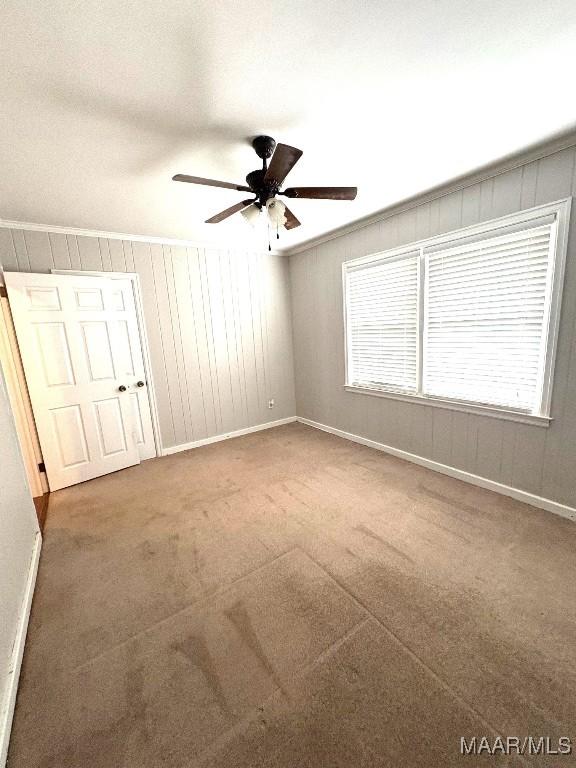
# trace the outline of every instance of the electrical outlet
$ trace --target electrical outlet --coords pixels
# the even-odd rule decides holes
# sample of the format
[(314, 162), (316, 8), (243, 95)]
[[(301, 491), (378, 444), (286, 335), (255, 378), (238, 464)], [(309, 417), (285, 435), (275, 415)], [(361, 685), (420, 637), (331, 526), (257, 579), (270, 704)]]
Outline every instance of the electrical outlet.
[(270, 409), (274, 408), (275, 404), (275, 400), (273, 399), (269, 399), (268, 402), (268, 408)]

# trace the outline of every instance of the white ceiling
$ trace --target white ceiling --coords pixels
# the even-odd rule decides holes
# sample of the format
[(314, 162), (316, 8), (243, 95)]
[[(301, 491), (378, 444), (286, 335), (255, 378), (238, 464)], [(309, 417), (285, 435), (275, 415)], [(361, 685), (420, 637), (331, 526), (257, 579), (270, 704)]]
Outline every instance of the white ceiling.
[(243, 183), (246, 173), (260, 165), (247, 139), (262, 132), (305, 151), (289, 178), (289, 185), (358, 185), (359, 193), (355, 202), (293, 200), (289, 204), (304, 226), (283, 235), (279, 246), (288, 247), (345, 224), (575, 125), (574, 93), (576, 5), (573, 0), (318, 0), (266, 1), (122, 0), (4, 0), (0, 12), (1, 45), (0, 124), (0, 217), (38, 223), (238, 245), (260, 245), (264, 233), (254, 233), (238, 215), (219, 225), (204, 225), (202, 220), (242, 198), (242, 192), (172, 183), (171, 175), (180, 172)]

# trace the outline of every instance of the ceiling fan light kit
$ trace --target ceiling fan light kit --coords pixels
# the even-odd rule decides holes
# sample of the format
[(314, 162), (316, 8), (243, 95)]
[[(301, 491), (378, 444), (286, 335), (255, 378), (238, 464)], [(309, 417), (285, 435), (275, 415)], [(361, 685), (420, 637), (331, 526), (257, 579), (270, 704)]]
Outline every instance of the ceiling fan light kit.
[(256, 228), (260, 220), (261, 216), (261, 209), (254, 204), (250, 204), (250, 206), (246, 208), (241, 211), (242, 215), (247, 223), (254, 228)]
[(287, 219), (285, 212), (287, 208), (283, 202), (274, 198), (270, 198), (266, 203), (266, 206), (269, 220), (274, 226), (278, 228), (286, 225)]
[(246, 221), (255, 227), (258, 222), (262, 211), (266, 210), (268, 220), (278, 232), (279, 228), (283, 227), (287, 230), (300, 226), (300, 222), (284, 202), (276, 199), (277, 194), (292, 198), (343, 200), (354, 200), (357, 193), (357, 187), (294, 187), (280, 191), (286, 177), (303, 154), (301, 150), (285, 144), (277, 144), (272, 137), (261, 135), (252, 139), (252, 145), (258, 157), (262, 159), (262, 168), (250, 172), (246, 177), (246, 185), (237, 184), (181, 174), (174, 175), (173, 180), (177, 181), (225, 188), (252, 193), (255, 197), (236, 204), (209, 218), (205, 223), (218, 223), (237, 212), (241, 212)]

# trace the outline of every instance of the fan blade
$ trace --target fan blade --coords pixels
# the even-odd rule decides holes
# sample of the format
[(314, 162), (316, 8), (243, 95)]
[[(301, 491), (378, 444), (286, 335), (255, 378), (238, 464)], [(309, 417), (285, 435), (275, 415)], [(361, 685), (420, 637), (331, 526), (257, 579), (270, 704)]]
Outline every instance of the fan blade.
[(254, 200), (245, 200), (230, 207), (208, 219), (205, 223), (218, 223), (232, 215), (248, 207), (253, 204)]
[(282, 194), (290, 198), (326, 199), (339, 200), (354, 200), (357, 194), (357, 187), (296, 187), (286, 189)]
[(285, 206), (284, 214), (286, 218), (286, 222), (284, 225), (285, 229), (290, 230), (297, 227), (301, 225), (301, 223), (287, 206)]
[(275, 182), (277, 186), (280, 186), (290, 171), (304, 153), (298, 149), (281, 143), (277, 145), (269, 166), (264, 177), (264, 182)]
[(181, 174), (178, 174), (172, 177), (172, 180), (177, 181), (210, 186), (232, 189), (240, 191), (252, 191), (248, 186), (215, 180)]

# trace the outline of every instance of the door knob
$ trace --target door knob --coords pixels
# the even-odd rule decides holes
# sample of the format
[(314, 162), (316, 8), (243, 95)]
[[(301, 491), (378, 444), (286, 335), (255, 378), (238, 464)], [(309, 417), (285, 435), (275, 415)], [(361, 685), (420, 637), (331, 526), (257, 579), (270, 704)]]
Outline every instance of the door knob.
[(145, 384), (145, 382), (141, 380), (136, 383), (137, 388), (138, 387), (143, 387)]
[(126, 387), (125, 385), (121, 385), (118, 387), (118, 391), (121, 392), (125, 392), (127, 388)]

